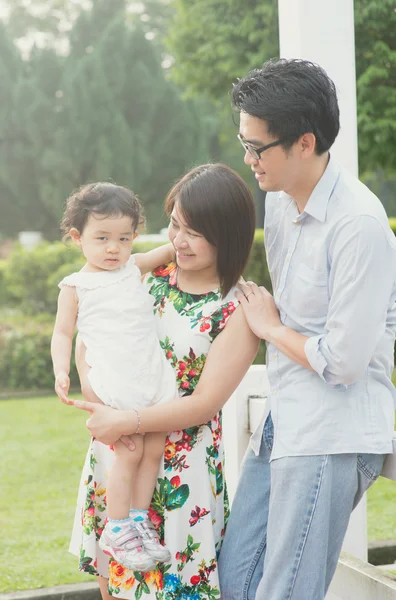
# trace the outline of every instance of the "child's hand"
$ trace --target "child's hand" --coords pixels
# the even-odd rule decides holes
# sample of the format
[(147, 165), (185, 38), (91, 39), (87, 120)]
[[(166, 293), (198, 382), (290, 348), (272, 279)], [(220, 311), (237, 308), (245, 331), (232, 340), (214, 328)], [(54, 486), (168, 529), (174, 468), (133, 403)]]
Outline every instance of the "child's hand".
[(70, 385), (70, 379), (66, 372), (61, 372), (57, 374), (55, 381), (55, 389), (56, 393), (61, 401), (66, 404), (71, 405), (73, 404), (73, 401), (68, 398), (68, 394)]

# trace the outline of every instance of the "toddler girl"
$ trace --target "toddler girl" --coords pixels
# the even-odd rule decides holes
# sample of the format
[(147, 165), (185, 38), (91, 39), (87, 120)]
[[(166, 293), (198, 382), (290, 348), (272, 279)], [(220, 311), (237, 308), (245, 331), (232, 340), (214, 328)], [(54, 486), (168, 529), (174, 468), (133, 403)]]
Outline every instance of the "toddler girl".
[[(95, 183), (83, 186), (69, 197), (61, 226), (63, 231), (81, 248), (87, 262), (81, 270), (61, 280), (57, 314), (51, 347), (55, 378), (55, 390), (62, 401), (72, 403), (67, 397), (70, 383), (69, 375), (73, 336), (76, 325), (80, 336), (87, 349), (86, 360), (90, 367), (89, 380), (91, 388), (81, 390), (87, 400), (102, 403), (121, 410), (134, 409), (139, 417), (138, 408), (165, 401), (177, 396), (175, 376), (160, 347), (156, 332), (152, 300), (141, 283), (141, 275), (173, 259), (174, 251), (170, 244), (144, 254), (130, 255), (137, 228), (142, 219), (141, 205), (133, 192), (126, 188), (110, 183)], [(101, 549), (130, 570), (151, 571), (157, 562), (169, 562), (170, 554), (166, 547), (161, 545), (156, 531), (147, 514), (157, 477), (160, 461), (164, 451), (165, 433), (139, 435), (139, 424), (133, 438), (136, 449), (130, 452), (120, 440), (114, 446), (115, 460), (107, 481), (108, 520), (99, 541)]]

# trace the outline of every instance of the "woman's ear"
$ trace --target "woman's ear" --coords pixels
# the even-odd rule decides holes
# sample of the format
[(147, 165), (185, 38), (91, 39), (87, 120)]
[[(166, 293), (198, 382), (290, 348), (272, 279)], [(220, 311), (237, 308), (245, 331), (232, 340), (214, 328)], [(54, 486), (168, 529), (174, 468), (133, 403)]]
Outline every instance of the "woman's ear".
[(71, 229), (69, 232), (70, 237), (75, 244), (80, 247), (81, 247), (81, 235), (79, 231), (75, 228), (71, 228)]

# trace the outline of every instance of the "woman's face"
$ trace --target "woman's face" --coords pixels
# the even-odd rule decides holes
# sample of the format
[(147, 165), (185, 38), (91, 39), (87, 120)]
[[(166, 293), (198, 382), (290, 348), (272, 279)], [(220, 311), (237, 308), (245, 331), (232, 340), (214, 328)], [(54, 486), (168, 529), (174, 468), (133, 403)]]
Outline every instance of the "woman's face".
[(177, 265), (184, 270), (191, 270), (198, 271), (211, 268), (216, 269), (217, 251), (215, 247), (207, 241), (203, 235), (193, 230), (187, 225), (177, 202), (176, 202), (171, 214), (168, 234), (169, 238), (175, 249)]

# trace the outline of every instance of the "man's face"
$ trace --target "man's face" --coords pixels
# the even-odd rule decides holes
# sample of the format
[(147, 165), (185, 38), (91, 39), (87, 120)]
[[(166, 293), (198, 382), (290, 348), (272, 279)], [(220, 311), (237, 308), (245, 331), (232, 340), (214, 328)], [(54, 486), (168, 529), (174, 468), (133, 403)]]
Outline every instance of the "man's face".
[[(262, 152), (259, 159), (255, 158), (247, 150), (245, 153), (244, 162), (251, 167), (260, 188), (265, 191), (278, 191), (291, 189), (294, 185), (295, 179), (298, 175), (298, 165), (299, 161), (293, 146), (287, 152), (281, 145), (271, 147)], [(240, 127), (239, 132), (243, 141), (256, 148), (260, 148), (278, 140), (270, 135), (269, 136), (266, 122), (258, 118), (242, 112), (240, 114)]]

